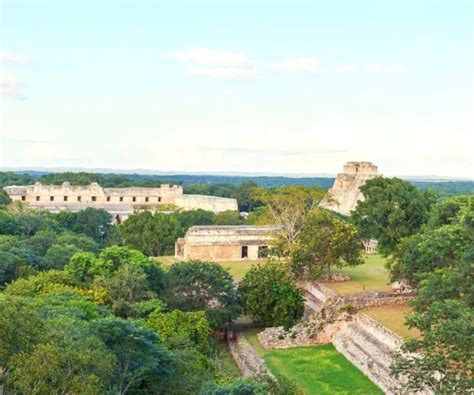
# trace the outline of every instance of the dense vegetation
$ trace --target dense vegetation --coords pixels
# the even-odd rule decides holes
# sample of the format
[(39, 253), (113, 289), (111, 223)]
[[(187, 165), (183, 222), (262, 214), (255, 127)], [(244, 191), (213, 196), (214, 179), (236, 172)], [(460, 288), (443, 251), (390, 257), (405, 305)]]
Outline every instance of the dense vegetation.
[[(146, 212), (136, 213), (119, 226), (112, 225), (110, 215), (104, 210), (88, 209), (76, 213), (35, 211), (18, 202), (12, 204), (4, 193), (0, 194), (0, 362), (0, 383), (12, 393), (25, 394), (62, 393), (99, 393), (240, 394), (291, 393), (291, 386), (235, 379), (220, 368), (214, 332), (227, 326), (243, 312), (261, 325), (293, 325), (303, 314), (302, 295), (294, 285), (297, 278), (318, 278), (324, 271), (329, 276), (333, 267), (360, 265), (363, 239), (377, 238), (382, 253), (386, 256), (391, 280), (407, 282), (419, 290), (407, 325), (420, 331), (422, 337), (407, 341), (403, 350), (417, 353), (400, 355), (393, 367), (393, 374), (408, 376), (410, 391), (427, 387), (437, 393), (468, 393), (473, 387), (474, 346), (473, 341), (474, 197), (470, 195), (446, 197), (396, 178), (378, 178), (368, 181), (362, 189), (365, 199), (348, 219), (317, 208), (324, 192), (315, 187), (291, 186), (263, 189), (251, 183), (236, 185), (188, 185), (191, 192), (237, 197), (243, 209), (252, 211), (246, 220), (236, 212), (213, 213), (200, 210), (167, 214)], [(179, 262), (167, 268), (151, 257), (172, 254), (176, 238), (183, 236), (190, 225), (243, 224), (278, 224), (279, 229), (270, 253), (279, 259), (252, 268), (237, 287), (228, 271), (213, 262)], [(96, 181), (106, 186), (159, 185), (158, 180), (123, 176), (80, 174), (21, 175), (14, 173), (0, 173), (2, 184), (27, 184), (34, 181), (85, 183)]]
[(474, 196), (458, 196), (443, 200), (436, 199), (432, 193), (420, 192), (404, 181), (397, 179), (376, 179), (367, 182), (363, 188), (366, 201), (358, 206), (351, 218), (365, 237), (376, 237), (381, 242), (382, 252), (389, 256), (388, 267), (392, 280), (405, 281), (418, 289), (418, 295), (413, 302), (414, 311), (407, 320), (409, 327), (418, 329), (422, 336), (418, 339), (412, 339), (406, 342), (403, 350), (413, 353), (400, 355), (393, 367), (393, 374), (408, 376), (408, 388), (413, 391), (428, 388), (439, 394), (468, 393), (473, 391), (474, 343), (474, 249)]

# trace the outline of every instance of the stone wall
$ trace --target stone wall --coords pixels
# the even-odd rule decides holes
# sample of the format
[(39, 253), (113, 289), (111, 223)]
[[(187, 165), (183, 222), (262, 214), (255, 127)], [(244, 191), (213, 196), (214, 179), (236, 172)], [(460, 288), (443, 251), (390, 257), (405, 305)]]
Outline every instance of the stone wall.
[(337, 212), (344, 215), (349, 215), (352, 210), (354, 210), (357, 205), (358, 201), (362, 201), (364, 198), (360, 190), (367, 180), (378, 177), (376, 166), (369, 162), (349, 162), (344, 167), (343, 172), (338, 174), (332, 187), (330, 190), (327, 198), (320, 202), (320, 206), (327, 209)]
[(98, 207), (103, 208), (112, 213), (114, 212), (113, 206), (122, 205), (127, 206), (129, 215), (136, 209), (149, 209), (161, 205), (172, 205), (185, 210), (201, 209), (216, 212), (231, 210), (239, 210), (236, 199), (209, 196), (193, 195), (184, 195), (182, 186), (163, 184), (158, 188), (131, 187), (127, 188), (103, 188), (95, 182), (85, 186), (74, 186), (67, 182), (60, 185), (45, 185), (37, 181), (34, 185), (22, 186), (9, 186), (4, 188), (12, 200), (21, 201), (27, 203), (32, 207), (42, 208), (51, 211), (59, 211), (63, 210), (78, 211), (87, 207)]
[(229, 340), (228, 342), (231, 353), (239, 368), (239, 369), (244, 377), (250, 377), (266, 379), (269, 378), (275, 380), (275, 378), (266, 366), (264, 360), (260, 358), (252, 346), (245, 337), (237, 333), (236, 340)]

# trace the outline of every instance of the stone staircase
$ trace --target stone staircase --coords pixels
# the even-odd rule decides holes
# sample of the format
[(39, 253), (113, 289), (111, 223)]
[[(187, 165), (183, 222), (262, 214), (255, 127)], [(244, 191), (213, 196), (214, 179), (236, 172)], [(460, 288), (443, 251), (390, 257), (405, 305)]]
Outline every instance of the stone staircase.
[(363, 372), (387, 394), (399, 394), (400, 381), (396, 380), (390, 376), (390, 366), (393, 361), (393, 353), (398, 350), (402, 343), (402, 339), (375, 321), (363, 314), (359, 314), (357, 318), (344, 329), (335, 336), (333, 343), (337, 350), (341, 353)]

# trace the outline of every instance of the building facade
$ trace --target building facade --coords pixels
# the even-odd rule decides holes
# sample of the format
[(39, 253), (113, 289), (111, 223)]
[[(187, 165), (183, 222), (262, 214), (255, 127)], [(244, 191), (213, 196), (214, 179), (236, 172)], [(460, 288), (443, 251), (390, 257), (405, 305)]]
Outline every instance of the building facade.
[(105, 209), (122, 221), (136, 210), (149, 209), (162, 205), (172, 205), (185, 210), (202, 209), (215, 212), (231, 210), (239, 210), (236, 199), (199, 195), (184, 195), (182, 186), (163, 184), (158, 188), (131, 187), (127, 188), (103, 188), (95, 182), (85, 186), (74, 186), (67, 182), (60, 185), (45, 185), (37, 182), (33, 185), (23, 186), (9, 186), (4, 188), (10, 198), (14, 201), (22, 201), (35, 208), (42, 208), (54, 212), (63, 210), (78, 211), (88, 207)]
[(343, 168), (343, 172), (338, 174), (332, 187), (329, 192), (328, 197), (321, 202), (320, 206), (344, 215), (350, 215), (350, 212), (356, 208), (358, 202), (364, 199), (360, 189), (368, 180), (381, 176), (378, 173), (378, 168), (370, 162), (348, 162)]
[(175, 245), (175, 257), (187, 260), (231, 261), (247, 260), (255, 260), (267, 257), (268, 248), (278, 228), (271, 226), (226, 226), (194, 226), (189, 228), (184, 238), (178, 239)]

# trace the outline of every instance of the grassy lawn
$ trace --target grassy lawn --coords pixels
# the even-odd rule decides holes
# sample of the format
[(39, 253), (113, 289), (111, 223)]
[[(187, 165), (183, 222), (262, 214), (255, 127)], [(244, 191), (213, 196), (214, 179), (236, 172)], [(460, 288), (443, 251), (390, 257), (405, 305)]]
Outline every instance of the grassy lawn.
[(306, 394), (310, 395), (315, 394), (358, 394), (362, 395), (377, 394), (383, 394), (383, 392), (331, 345), (323, 345), (275, 350), (263, 350), (258, 341), (257, 334), (261, 329), (252, 329), (244, 332), (245, 336), (254, 347), (259, 355), (265, 360), (267, 366), (276, 377), (284, 377), (289, 380), (295, 382), (296, 386)]
[(413, 310), (408, 306), (382, 306), (365, 309), (363, 312), (402, 337), (406, 339), (420, 336), (419, 332), (416, 328), (410, 329), (405, 325), (405, 315)]
[(238, 379), (241, 375), (240, 371), (234, 360), (232, 356), (227, 342), (216, 341), (216, 357), (218, 361), (217, 367), (218, 369), (218, 375), (223, 381)]
[[(231, 261), (217, 262), (222, 266), (228, 269), (231, 274), (236, 281), (239, 281), (251, 267), (259, 262), (254, 260), (245, 260), (243, 261)], [(160, 257), (157, 257), (156, 260), (161, 262), (166, 265), (170, 265), (180, 260), (172, 256), (164, 256)]]
[(324, 284), (341, 295), (355, 294), (362, 292), (375, 290), (382, 291), (389, 291), (390, 289), (388, 272), (384, 268), (385, 260), (386, 259), (379, 255), (365, 255), (364, 257), (365, 263), (359, 266), (353, 267), (348, 267), (334, 270), (333, 272), (346, 273), (350, 276), (351, 280), (346, 282), (332, 283), (326, 283)]

